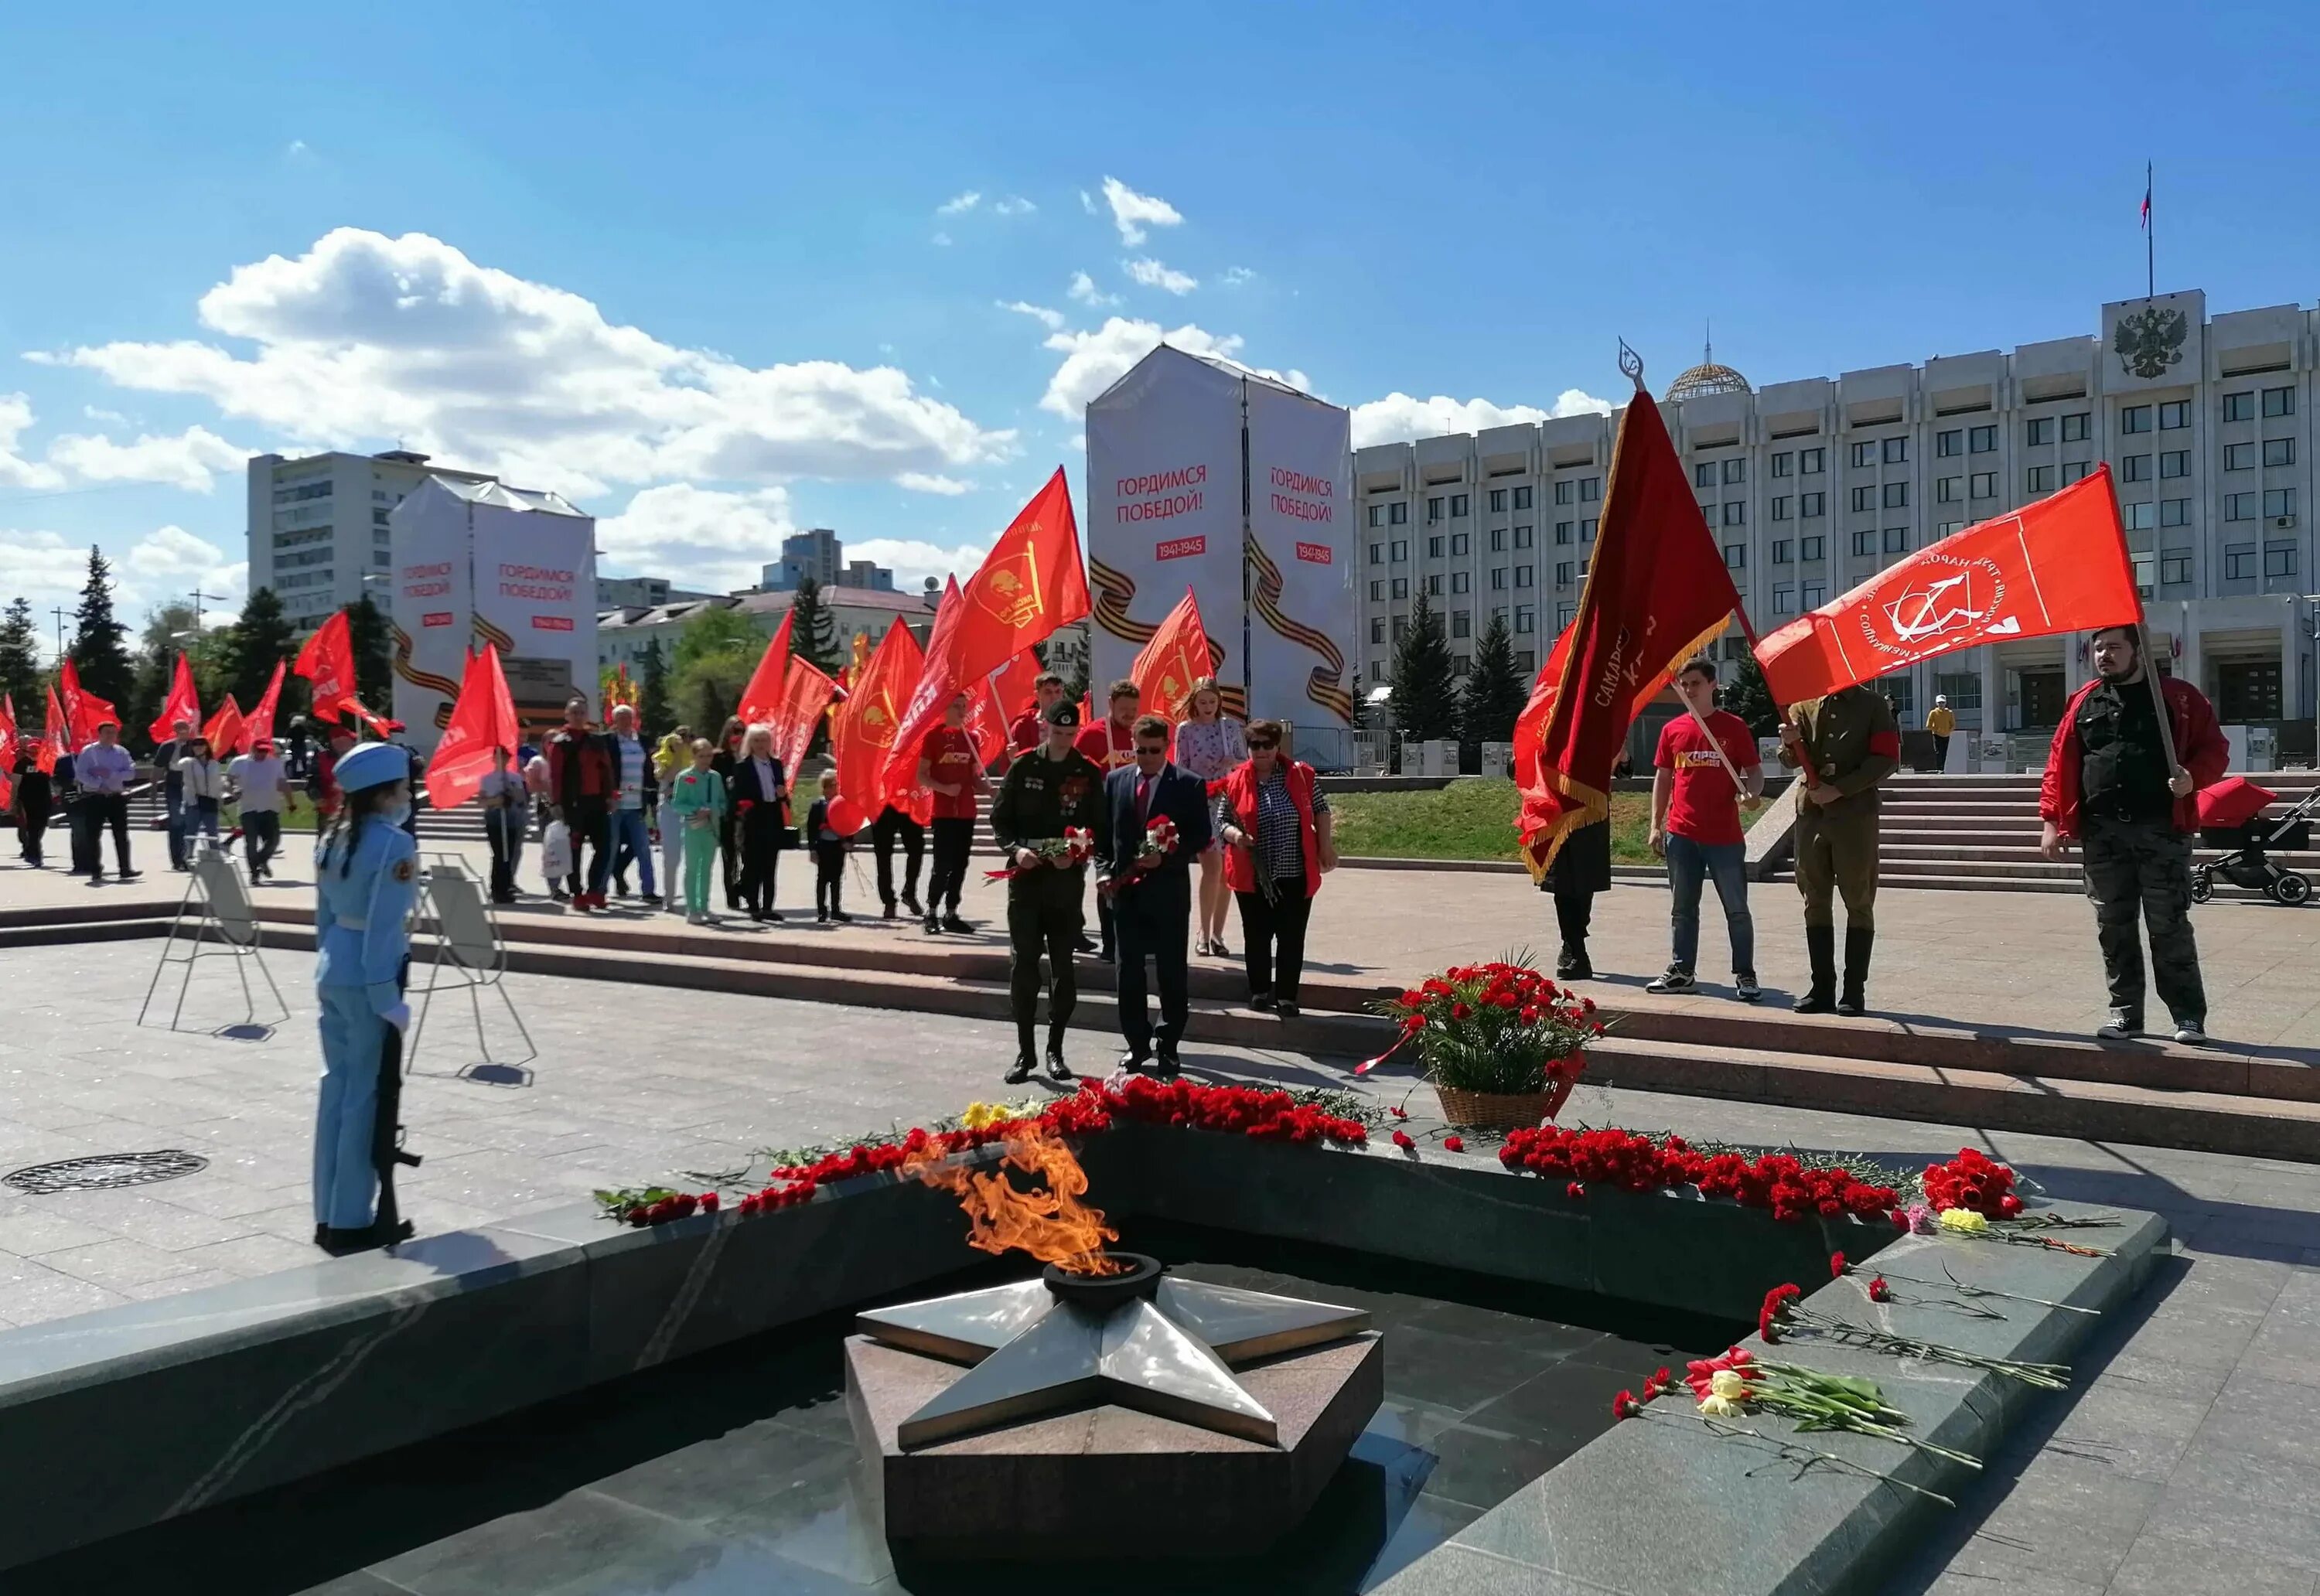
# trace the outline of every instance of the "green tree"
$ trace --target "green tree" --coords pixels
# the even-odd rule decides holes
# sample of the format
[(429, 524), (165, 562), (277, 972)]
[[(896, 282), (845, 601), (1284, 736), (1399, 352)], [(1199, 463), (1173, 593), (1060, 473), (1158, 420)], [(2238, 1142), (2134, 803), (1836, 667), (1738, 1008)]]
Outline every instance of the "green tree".
[(217, 633), (212, 648), (215, 682), (204, 690), (219, 697), (230, 692), (243, 711), (253, 709), (264, 693), (276, 664), (295, 657), (298, 639), (279, 600), (270, 588), (262, 586), (250, 593), (235, 624)]
[[(650, 639), (641, 660), (639, 690), (639, 716), (643, 726), (654, 736), (664, 735), (676, 725), (676, 718), (671, 712), (670, 679), (662, 651), (660, 639)], [(707, 732), (696, 735), (714, 735), (714, 727)]]
[(136, 673), (128, 645), (129, 628), (115, 617), (111, 566), (95, 545), (91, 548), (87, 576), (77, 610), (77, 630), (69, 651), (85, 691), (123, 706), (133, 692)]
[(366, 708), (382, 716), (389, 713), (392, 701), (392, 671), (393, 640), (388, 621), (367, 593), (345, 607), (349, 625), (349, 641), (355, 662), (358, 697)]
[(0, 692), (10, 695), (21, 723), (28, 725), (44, 712), (43, 679), (39, 666), (39, 633), (28, 600), (20, 595), (12, 601), (0, 621)]
[(1441, 616), (1432, 610), (1427, 594), (1419, 593), (1407, 630), (1396, 648), (1390, 707), (1397, 729), (1405, 739), (1429, 740), (1456, 737), (1459, 730), (1459, 699), (1455, 671)]
[(669, 696), (675, 713), (688, 720), (701, 734), (714, 738), (733, 708), (766, 648), (767, 638), (750, 615), (733, 606), (714, 606), (702, 609), (680, 629), (675, 645)]
[(811, 577), (802, 577), (792, 602), (792, 657), (809, 662), (828, 674), (834, 674), (838, 666), (837, 619), (823, 599), (820, 584)]
[(123, 704), (124, 737), (146, 738), (151, 721), (159, 715), (172, 681), (178, 652), (183, 648), (195, 663), (195, 685), (206, 709), (214, 693), (201, 667), (201, 640), (195, 633), (195, 613), (191, 604), (172, 602), (150, 610), (139, 635), (132, 688)]
[(1527, 697), (1527, 686), (1516, 668), (1509, 631), (1503, 615), (1494, 615), (1478, 642), (1471, 671), (1465, 681), (1460, 705), (1462, 740), (1470, 743), (1509, 741), (1515, 723)]
[(1753, 734), (1760, 738), (1777, 736), (1781, 713), (1757, 660), (1752, 653), (1744, 655), (1736, 676), (1720, 692), (1724, 708), (1747, 723)]

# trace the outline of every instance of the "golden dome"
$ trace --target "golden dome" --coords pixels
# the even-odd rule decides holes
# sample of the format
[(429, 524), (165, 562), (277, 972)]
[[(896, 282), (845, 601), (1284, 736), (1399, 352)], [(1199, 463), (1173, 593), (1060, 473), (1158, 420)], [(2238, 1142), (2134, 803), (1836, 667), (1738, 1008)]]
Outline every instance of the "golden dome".
[(1679, 401), (1711, 394), (1750, 392), (1750, 384), (1743, 376), (1728, 367), (1710, 361), (1705, 361), (1683, 372), (1671, 383), (1663, 396), (1669, 401)]

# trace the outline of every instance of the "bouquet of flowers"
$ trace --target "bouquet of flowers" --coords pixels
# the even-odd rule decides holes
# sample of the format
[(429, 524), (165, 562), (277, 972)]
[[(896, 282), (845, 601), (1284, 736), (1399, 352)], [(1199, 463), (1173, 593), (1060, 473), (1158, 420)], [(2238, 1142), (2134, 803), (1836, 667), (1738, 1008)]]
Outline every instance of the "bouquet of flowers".
[[(1455, 966), (1374, 1006), (1401, 1027), (1396, 1047), (1415, 1039), (1427, 1074), (1438, 1085), (1486, 1093), (1527, 1093), (1566, 1088), (1582, 1073), (1584, 1045), (1605, 1031), (1591, 1001), (1566, 992), (1525, 960), (1497, 960), (1483, 964)], [(1366, 1073), (1388, 1055), (1357, 1066), (1356, 1074)]]
[(1177, 829), (1174, 821), (1165, 815), (1151, 821), (1146, 831), (1139, 855), (1145, 857), (1164, 858), (1176, 848), (1178, 840)]
[[(1074, 867), (1086, 863), (1092, 856), (1095, 848), (1092, 834), (1088, 829), (1067, 827), (1062, 838), (1027, 842), (1020, 846), (1038, 856), (1040, 866)], [(1030, 867), (1011, 865), (1004, 868), (986, 871), (987, 878), (996, 881), (1010, 880), (1026, 873)]]
[(1976, 1149), (1962, 1148), (1956, 1157), (1943, 1164), (1930, 1165), (1925, 1170), (1921, 1181), (1927, 1202), (1936, 1212), (1958, 1208), (1979, 1213), (1989, 1219), (2015, 1218), (2022, 1212), (2024, 1204), (2015, 1192), (2016, 1173), (2007, 1165), (1996, 1162)]

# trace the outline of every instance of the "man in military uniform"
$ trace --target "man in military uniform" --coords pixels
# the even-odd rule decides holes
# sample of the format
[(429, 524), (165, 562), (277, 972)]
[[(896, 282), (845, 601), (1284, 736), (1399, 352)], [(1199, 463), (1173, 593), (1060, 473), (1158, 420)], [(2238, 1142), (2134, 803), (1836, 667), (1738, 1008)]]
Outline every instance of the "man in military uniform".
[(1034, 1030), (1041, 980), (1040, 961), (1044, 950), (1053, 971), (1046, 1065), (1050, 1080), (1068, 1084), (1074, 1078), (1063, 1059), (1063, 1036), (1077, 1000), (1073, 947), (1083, 926), (1084, 863), (1045, 854), (1041, 847), (1060, 845), (1068, 829), (1086, 830), (1100, 855), (1104, 830), (1103, 771), (1075, 748), (1080, 719), (1077, 705), (1059, 700), (1041, 712), (1046, 734), (1037, 750), (1021, 755), (1007, 771), (989, 814), (992, 832), (1014, 871), (1009, 881), (1007, 920), (1011, 948), (1010, 1002), (1019, 1034), (1019, 1056), (1005, 1079), (1010, 1085), (1029, 1082), (1035, 1074)]
[[(1811, 970), (1809, 989), (1792, 1004), (1796, 1011), (1860, 1015), (1865, 1011), (1865, 983), (1873, 941), (1873, 907), (1878, 882), (1879, 803), (1876, 788), (1899, 768), (1901, 744), (1890, 701), (1869, 686), (1857, 685), (1794, 706), (1781, 730), (1782, 764), (1800, 772), (1796, 784), (1795, 875), (1804, 903), (1805, 931)], [(1832, 892), (1843, 897), (1846, 913), (1844, 984), (1837, 993)]]

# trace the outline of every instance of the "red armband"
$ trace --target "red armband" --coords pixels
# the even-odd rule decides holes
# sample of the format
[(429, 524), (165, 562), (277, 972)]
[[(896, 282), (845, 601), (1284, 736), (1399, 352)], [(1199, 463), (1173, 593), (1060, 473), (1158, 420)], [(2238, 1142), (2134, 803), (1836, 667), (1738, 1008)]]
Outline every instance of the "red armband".
[(1902, 750), (1899, 731), (1879, 731), (1871, 733), (1868, 743), (1868, 748), (1871, 755), (1899, 758)]

